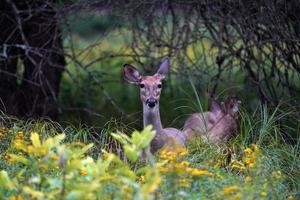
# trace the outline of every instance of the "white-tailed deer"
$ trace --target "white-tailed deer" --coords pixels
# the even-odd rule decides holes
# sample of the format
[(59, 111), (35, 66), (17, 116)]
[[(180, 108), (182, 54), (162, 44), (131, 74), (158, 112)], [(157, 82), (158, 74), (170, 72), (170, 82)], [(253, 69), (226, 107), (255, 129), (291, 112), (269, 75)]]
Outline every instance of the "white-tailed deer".
[(231, 99), (228, 103), (221, 102), (221, 106), (211, 97), (210, 102), (210, 112), (199, 113), (195, 113), (190, 116), (185, 122), (183, 131), (187, 138), (188, 139), (198, 136), (200, 136), (203, 138), (208, 139), (209, 142), (216, 143), (227, 140), (237, 131), (238, 125), (236, 120), (238, 112), (239, 107), (241, 102), (238, 100)]
[(185, 138), (181, 131), (177, 129), (173, 128), (163, 128), (160, 117), (159, 104), (160, 96), (162, 89), (162, 81), (168, 73), (169, 69), (169, 59), (165, 58), (162, 62), (159, 68), (155, 74), (151, 76), (142, 76), (138, 70), (129, 64), (125, 64), (123, 68), (123, 76), (129, 83), (134, 84), (140, 87), (140, 98), (142, 102), (143, 106), (143, 123), (144, 127), (151, 124), (156, 132), (156, 136), (151, 143), (151, 152), (155, 152), (166, 144), (174, 142), (183, 146), (185, 142)]

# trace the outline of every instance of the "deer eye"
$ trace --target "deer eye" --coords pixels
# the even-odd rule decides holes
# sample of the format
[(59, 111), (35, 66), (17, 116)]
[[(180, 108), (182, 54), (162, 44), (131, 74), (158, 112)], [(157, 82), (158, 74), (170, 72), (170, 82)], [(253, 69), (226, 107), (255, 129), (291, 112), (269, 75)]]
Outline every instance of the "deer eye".
[(160, 84), (158, 84), (157, 87), (160, 88), (163, 86)]
[(140, 84), (140, 88), (144, 88), (146, 86), (144, 84)]

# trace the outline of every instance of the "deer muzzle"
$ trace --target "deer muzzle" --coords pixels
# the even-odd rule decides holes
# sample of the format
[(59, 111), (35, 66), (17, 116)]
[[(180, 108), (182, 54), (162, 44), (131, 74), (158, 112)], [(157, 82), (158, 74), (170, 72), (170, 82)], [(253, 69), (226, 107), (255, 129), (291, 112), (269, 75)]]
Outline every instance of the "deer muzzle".
[(154, 108), (158, 101), (156, 101), (158, 100), (152, 97), (150, 97), (150, 98), (146, 100), (146, 103), (149, 108)]

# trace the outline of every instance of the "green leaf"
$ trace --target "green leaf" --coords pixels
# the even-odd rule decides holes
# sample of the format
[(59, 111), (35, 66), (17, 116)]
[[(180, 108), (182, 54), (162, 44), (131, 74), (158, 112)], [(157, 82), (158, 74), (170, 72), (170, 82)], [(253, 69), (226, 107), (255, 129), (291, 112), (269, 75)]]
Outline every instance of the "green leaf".
[(139, 154), (134, 146), (130, 145), (125, 145), (124, 148), (126, 156), (132, 161), (135, 162), (138, 158)]
[(131, 140), (130, 139), (127, 135), (118, 131), (117, 133), (111, 133), (112, 136), (121, 143), (123, 144), (127, 144), (130, 143)]
[(36, 132), (32, 132), (30, 138), (34, 147), (40, 147), (41, 145), (41, 144), (38, 133)]
[(13, 183), (10, 179), (7, 172), (3, 170), (0, 173), (0, 188), (13, 189), (14, 187)]

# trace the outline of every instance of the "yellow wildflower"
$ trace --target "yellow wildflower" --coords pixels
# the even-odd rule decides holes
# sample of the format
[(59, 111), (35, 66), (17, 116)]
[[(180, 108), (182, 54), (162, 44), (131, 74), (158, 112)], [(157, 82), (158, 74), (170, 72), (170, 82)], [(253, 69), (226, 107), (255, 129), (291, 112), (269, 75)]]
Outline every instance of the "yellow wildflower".
[(282, 178), (282, 175), (281, 171), (277, 170), (279, 171), (274, 172), (276, 171), (272, 172), (272, 174), (273, 176), (278, 179)]
[(234, 185), (235, 186), (231, 186), (223, 188), (223, 190), (222, 191), (224, 195), (229, 195), (233, 193), (233, 192), (241, 189), (241, 187)]
[(215, 174), (215, 177), (219, 179), (219, 180), (223, 180), (225, 178), (223, 176), (219, 174)]
[(250, 183), (252, 180), (253, 179), (249, 176), (248, 175), (245, 179), (245, 183)]
[(176, 153), (169, 151), (165, 149), (160, 152), (160, 157), (165, 160), (174, 161), (176, 158)]
[(23, 139), (24, 137), (24, 133), (21, 131), (18, 132), (18, 137), (19, 139)]
[(123, 188), (122, 188), (126, 195), (127, 194), (128, 195), (133, 192), (133, 189), (130, 187), (126, 185), (124, 185)]
[(240, 200), (242, 196), (243, 195), (239, 192), (235, 194), (232, 199), (235, 200)]
[(13, 196), (9, 197), (9, 200), (24, 200), (24, 198), (20, 195), (16, 195), (18, 196)]
[(59, 157), (56, 155), (52, 155), (51, 158), (53, 160), (59, 160)]
[(180, 173), (185, 171), (186, 166), (181, 163), (176, 163), (175, 165), (174, 163), (174, 168), (177, 173)]
[(186, 179), (182, 179), (180, 180), (179, 181), (179, 186), (182, 187), (189, 187), (189, 181)]
[(252, 149), (248, 148), (247, 148), (243, 151), (246, 153), (251, 154), (253, 152)]
[(30, 154), (34, 152), (34, 147), (32, 145), (28, 145), (30, 146), (27, 146), (27, 152)]
[(245, 162), (245, 163), (249, 165), (249, 164), (253, 163), (253, 159), (249, 157), (244, 158)]
[(188, 170), (191, 171), (189, 173), (194, 176), (211, 176), (212, 175), (209, 171), (205, 170), (197, 169)]
[(264, 197), (268, 196), (267, 195), (267, 193), (265, 192), (261, 192), (261, 196)]
[(234, 168), (239, 169), (243, 171), (246, 171), (246, 167), (245, 167), (244, 163), (241, 162), (236, 160), (232, 160), (231, 163), (231, 167)]
[(188, 152), (186, 148), (182, 148), (180, 152), (179, 153), (180, 156), (184, 156), (188, 154)]
[(217, 160), (215, 164), (215, 167), (221, 167), (223, 165), (223, 161), (221, 160)]
[(189, 162), (187, 161), (182, 161), (180, 164), (183, 166), (188, 166), (189, 164)]
[(23, 140), (19, 139), (16, 139), (14, 142), (14, 147), (19, 150), (26, 150), (26, 145)]
[(159, 177), (155, 177), (153, 181), (152, 182), (152, 183), (148, 189), (149, 192), (151, 193), (155, 192), (161, 182), (161, 177), (157, 176)]
[(41, 147), (34, 148), (33, 150), (36, 155), (43, 156), (47, 153), (47, 149), (43, 146), (39, 146)]
[(252, 144), (252, 148), (253, 148), (255, 153), (258, 154), (260, 152), (260, 148), (255, 144)]
[(85, 169), (81, 169), (79, 173), (81, 176), (86, 176), (87, 175), (87, 171)]
[(160, 173), (164, 173), (168, 172), (168, 169), (165, 167), (160, 167), (158, 168)]
[(288, 200), (294, 200), (294, 198), (291, 194), (289, 197), (288, 195)]
[(139, 181), (140, 183), (144, 183), (145, 181), (145, 176), (142, 175), (139, 177)]
[(254, 167), (254, 163), (250, 163), (249, 166), (250, 169), (253, 169)]

